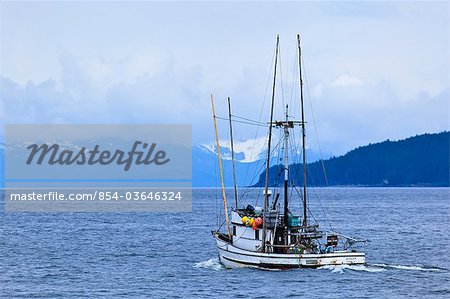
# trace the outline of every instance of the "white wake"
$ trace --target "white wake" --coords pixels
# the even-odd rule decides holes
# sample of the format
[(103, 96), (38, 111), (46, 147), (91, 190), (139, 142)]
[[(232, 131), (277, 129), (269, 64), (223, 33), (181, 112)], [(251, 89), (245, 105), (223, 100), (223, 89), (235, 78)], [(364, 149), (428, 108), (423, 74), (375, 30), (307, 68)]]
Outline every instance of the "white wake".
[(394, 269), (405, 270), (424, 271), (442, 271), (443, 269), (432, 267), (427, 267), (416, 265), (399, 265), (379, 264), (373, 264), (373, 266), (374, 266), (386, 269)]
[(420, 265), (406, 265), (384, 264), (368, 264), (366, 265), (332, 265), (320, 267), (319, 269), (331, 270), (332, 273), (343, 273), (347, 270), (353, 271), (376, 272), (382, 272), (395, 269), (397, 270), (418, 271), (443, 271), (444, 269), (433, 267), (427, 267)]
[(220, 263), (218, 258), (212, 258), (206, 261), (199, 262), (194, 265), (194, 268), (203, 268), (212, 269), (216, 271), (222, 270), (226, 268)]
[(360, 271), (369, 272), (381, 272), (386, 271), (386, 269), (379, 267), (375, 267), (367, 265), (326, 265), (328, 266), (323, 266), (318, 269), (332, 270), (330, 271), (333, 273), (344, 273), (344, 270)]

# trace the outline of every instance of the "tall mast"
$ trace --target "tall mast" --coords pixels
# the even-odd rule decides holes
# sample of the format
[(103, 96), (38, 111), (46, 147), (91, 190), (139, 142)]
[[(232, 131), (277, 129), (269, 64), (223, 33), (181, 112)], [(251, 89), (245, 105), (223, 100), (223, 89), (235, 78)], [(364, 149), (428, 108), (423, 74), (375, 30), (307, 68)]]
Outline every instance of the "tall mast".
[[(289, 132), (288, 111), (288, 105), (286, 105), (285, 117), (284, 132), (285, 146), (284, 144), (285, 150), (285, 154), (284, 181), (284, 226), (287, 227), (288, 225), (288, 183), (289, 175), (288, 171), (289, 166), (288, 157), (288, 146)], [(285, 242), (287, 242), (287, 238), (285, 238)]]
[(218, 159), (220, 174), (220, 178), (222, 190), (222, 195), (224, 206), (224, 210), (226, 221), (229, 239), (232, 240), (228, 215), (227, 202), (225, 191), (223, 173), (222, 162), (220, 150), (220, 145), (218, 136), (218, 132), (217, 128), (215, 111), (213, 97), (211, 93), (211, 101), (214, 124), (216, 139), (217, 151), (218, 155)]
[(231, 146), (232, 162), (232, 170), (233, 174), (234, 188), (235, 204), (236, 210), (238, 207), (238, 196), (236, 180), (235, 166), (234, 147), (233, 136), (232, 123), (231, 116), (232, 118), (231, 109), (230, 97), (227, 98), (228, 104), (229, 119), (230, 139)]
[(273, 85), (272, 91), (271, 108), (269, 126), (268, 146), (266, 166), (265, 186), (264, 203), (264, 210), (263, 214), (264, 218), (263, 225), (262, 244), (262, 248), (263, 252), (266, 252), (266, 221), (267, 223), (266, 215), (269, 205), (268, 199), (269, 199), (268, 189), (269, 179), (270, 158), (271, 152), (272, 126), (273, 118), (274, 103), (275, 93), (276, 81), (277, 65), (279, 45), (279, 36), (277, 35), (276, 49), (274, 70)]
[(299, 67), (300, 94), (301, 96), (301, 117), (302, 133), (302, 154), (303, 176), (303, 224), (302, 222), (303, 227), (307, 227), (307, 193), (306, 186), (307, 182), (306, 171), (306, 163), (305, 140), (305, 129), (304, 106), (303, 89), (302, 68), (301, 47), (300, 40), (300, 36), (301, 35), (297, 34), (298, 47)]

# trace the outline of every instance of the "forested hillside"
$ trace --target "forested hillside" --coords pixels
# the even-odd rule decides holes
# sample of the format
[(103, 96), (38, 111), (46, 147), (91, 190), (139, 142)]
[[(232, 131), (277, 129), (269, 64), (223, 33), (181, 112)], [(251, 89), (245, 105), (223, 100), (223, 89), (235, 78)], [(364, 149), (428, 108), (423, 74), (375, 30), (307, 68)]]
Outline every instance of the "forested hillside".
[[(309, 184), (318, 186), (335, 185), (386, 186), (449, 186), (449, 174), (450, 170), (449, 159), (450, 151), (449, 147), (450, 139), (450, 131), (433, 134), (424, 134), (397, 141), (386, 141), (356, 148), (342, 156), (329, 158), (323, 162), (328, 181), (326, 183), (322, 162), (318, 161), (307, 165), (307, 175)], [(301, 165), (294, 164), (290, 166), (292, 180), (295, 185), (301, 185), (302, 179)], [(270, 185), (275, 185), (282, 180), (278, 178), (282, 171), (282, 166), (274, 166), (269, 169)], [(264, 185), (265, 173), (263, 171), (257, 184), (259, 186)]]

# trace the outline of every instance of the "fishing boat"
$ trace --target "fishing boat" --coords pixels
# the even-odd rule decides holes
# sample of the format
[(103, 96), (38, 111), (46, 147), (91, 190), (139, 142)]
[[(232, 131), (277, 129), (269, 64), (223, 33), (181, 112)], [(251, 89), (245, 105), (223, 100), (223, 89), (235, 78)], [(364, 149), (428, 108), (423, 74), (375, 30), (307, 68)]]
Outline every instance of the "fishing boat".
[[(285, 106), (284, 116), (283, 120), (274, 120), (275, 89), (279, 51), (279, 39), (277, 35), (270, 115), (268, 126), (268, 135), (265, 180), (265, 185), (262, 193), (263, 199), (263, 207), (249, 205), (239, 208), (235, 173), (231, 105), (228, 97), (229, 121), (235, 197), (236, 205), (229, 213), (224, 183), (222, 163), (213, 97), (211, 96), (212, 111), (214, 123), (225, 219), (227, 231), (223, 232), (219, 229), (211, 231), (217, 246), (220, 262), (228, 268), (250, 267), (266, 269), (313, 268), (330, 265), (352, 265), (365, 264), (365, 253), (354, 248), (357, 243), (368, 241), (343, 235), (335, 231), (322, 231), (317, 223), (312, 223), (308, 206), (307, 169), (305, 145), (305, 119), (300, 36), (297, 34), (301, 116), (300, 120), (292, 120), (289, 114), (288, 105)], [(298, 215), (293, 214), (290, 209), (290, 190), (293, 186), (289, 166), (289, 133), (295, 127), (301, 128), (302, 161), (302, 190), (299, 194), (301, 198), (302, 213)], [(269, 186), (272, 134), (274, 128), (280, 129), (283, 136), (284, 150), (283, 154), (284, 166), (284, 183), (276, 194), (272, 192), (273, 186)], [(283, 204), (278, 202), (282, 192)]]

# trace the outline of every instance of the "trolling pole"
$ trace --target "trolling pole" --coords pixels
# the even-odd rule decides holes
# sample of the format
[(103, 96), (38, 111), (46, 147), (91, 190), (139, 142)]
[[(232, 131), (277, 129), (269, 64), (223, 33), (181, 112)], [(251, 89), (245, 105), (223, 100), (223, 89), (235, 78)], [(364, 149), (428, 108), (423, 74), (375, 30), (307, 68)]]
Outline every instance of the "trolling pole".
[(299, 80), (300, 84), (301, 104), (301, 112), (302, 120), (301, 118), (302, 130), (302, 155), (303, 177), (303, 221), (302, 226), (305, 227), (307, 226), (307, 193), (306, 186), (307, 182), (306, 171), (306, 163), (305, 140), (305, 126), (304, 109), (303, 86), (302, 74), (301, 51), (300, 36), (301, 35), (297, 34), (298, 47), (299, 67)]
[(216, 139), (217, 151), (218, 155), (218, 159), (220, 174), (220, 178), (222, 190), (222, 195), (224, 206), (224, 210), (227, 227), (229, 239), (232, 240), (232, 236), (231, 235), (229, 219), (228, 215), (227, 202), (225, 191), (223, 173), (222, 162), (220, 150), (220, 145), (218, 136), (218, 132), (217, 128), (215, 111), (213, 97), (211, 93), (212, 116), (213, 115), (214, 124)]
[(231, 146), (232, 162), (232, 167), (234, 186), (235, 206), (236, 210), (238, 207), (238, 196), (236, 180), (235, 165), (234, 151), (233, 132), (232, 127), (232, 123), (231, 116), (232, 118), (231, 109), (230, 97), (227, 98), (228, 104), (229, 119), (230, 139)]
[(276, 81), (277, 65), (279, 45), (279, 36), (277, 36), (274, 72), (271, 105), (271, 109), (269, 125), (268, 147), (267, 156), (266, 166), (265, 185), (264, 203), (263, 220), (262, 246), (263, 252), (266, 252), (266, 221), (267, 223), (266, 215), (269, 205), (269, 196), (268, 191), (269, 177), (270, 159), (271, 149), (272, 127), (273, 117), (274, 103), (275, 93)]

